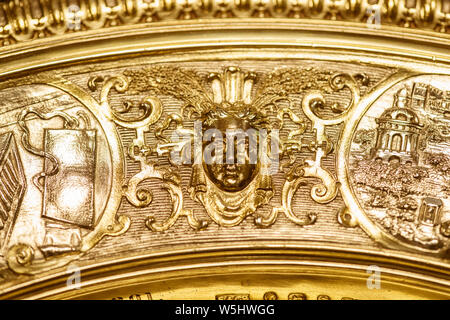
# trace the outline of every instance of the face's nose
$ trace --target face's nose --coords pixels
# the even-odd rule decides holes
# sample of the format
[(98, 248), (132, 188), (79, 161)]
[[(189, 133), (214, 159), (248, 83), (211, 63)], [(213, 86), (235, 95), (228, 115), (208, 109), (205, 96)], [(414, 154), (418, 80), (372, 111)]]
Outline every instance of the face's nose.
[[(224, 143), (223, 150), (223, 157), (224, 161), (226, 161), (228, 165), (233, 165), (245, 163), (249, 161), (249, 148), (248, 144), (247, 144), (239, 143), (241, 144), (236, 143), (232, 146), (231, 147), (230, 151), (232, 151), (229, 155), (228, 150), (227, 152), (228, 148), (226, 143)], [(235, 168), (234, 166), (233, 169)]]

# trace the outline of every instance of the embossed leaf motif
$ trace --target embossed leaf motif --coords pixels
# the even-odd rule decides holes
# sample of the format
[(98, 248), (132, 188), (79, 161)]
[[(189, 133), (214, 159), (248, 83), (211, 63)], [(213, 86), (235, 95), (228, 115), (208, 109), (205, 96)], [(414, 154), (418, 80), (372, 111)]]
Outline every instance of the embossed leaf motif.
[(130, 90), (140, 92), (148, 92), (155, 94), (170, 95), (184, 102), (188, 106), (192, 106), (198, 111), (212, 109), (213, 103), (208, 94), (207, 95), (203, 86), (205, 79), (199, 76), (197, 73), (190, 70), (183, 70), (179, 68), (166, 66), (153, 66), (137, 70), (126, 70), (123, 74), (134, 80), (130, 83)]

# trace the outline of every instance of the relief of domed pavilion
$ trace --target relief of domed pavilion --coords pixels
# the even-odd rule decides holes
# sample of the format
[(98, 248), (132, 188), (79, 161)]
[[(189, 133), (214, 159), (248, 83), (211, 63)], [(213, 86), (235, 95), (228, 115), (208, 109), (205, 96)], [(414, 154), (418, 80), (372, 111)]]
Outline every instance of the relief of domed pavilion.
[(384, 111), (382, 115), (376, 120), (377, 124), (377, 129), (376, 146), (371, 151), (372, 158), (376, 159), (379, 158), (386, 161), (397, 159), (403, 163), (409, 162), (414, 163), (418, 163), (418, 155), (417, 151), (419, 139), (423, 126), (415, 112), (410, 109), (411, 99), (408, 88), (405, 87), (399, 90), (394, 96), (394, 102), (392, 107)]

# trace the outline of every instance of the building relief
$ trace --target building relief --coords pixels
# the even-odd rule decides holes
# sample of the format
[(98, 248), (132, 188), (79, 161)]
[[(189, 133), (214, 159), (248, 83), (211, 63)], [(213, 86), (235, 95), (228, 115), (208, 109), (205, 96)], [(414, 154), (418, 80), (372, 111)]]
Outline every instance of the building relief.
[(445, 94), (447, 88), (442, 81), (439, 88), (434, 87), (429, 83), (408, 80), (408, 84), (393, 93), (391, 105), (382, 105), (377, 103), (367, 112), (353, 138), (349, 169), (356, 193), (361, 205), (378, 225), (400, 240), (426, 248), (438, 248), (448, 244), (449, 209), (448, 204), (450, 194), (449, 183), (450, 163), (449, 144), (450, 140), (442, 133), (440, 128), (448, 128), (450, 121), (448, 114), (448, 101)]

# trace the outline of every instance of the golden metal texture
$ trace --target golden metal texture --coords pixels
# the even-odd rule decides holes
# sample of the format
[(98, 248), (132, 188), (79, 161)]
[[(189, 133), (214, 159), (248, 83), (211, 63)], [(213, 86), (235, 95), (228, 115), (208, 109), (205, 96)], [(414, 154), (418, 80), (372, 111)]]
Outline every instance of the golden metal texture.
[(445, 0), (351, 1), (332, 0), (314, 1), (62, 1), (4, 1), (0, 6), (1, 39), (0, 66), (0, 297), (4, 299), (206, 299), (233, 300), (258, 299), (446, 299), (450, 298), (450, 2)]
[(19, 42), (74, 32), (112, 27), (123, 25), (141, 25), (150, 26), (160, 21), (178, 21), (210, 18), (219, 19), (242, 18), (288, 18), (292, 20), (305, 19), (341, 21), (369, 23), (375, 19), (383, 20), (383, 24), (430, 30), (443, 33), (450, 33), (450, 4), (444, 0), (393, 0), (389, 1), (375, 0), (248, 0), (239, 1), (219, 0), (192, 0), (188, 1), (170, 0), (63, 0), (50, 1), (42, 0), (5, 0), (0, 7), (0, 21), (2, 45), (4, 46)]

